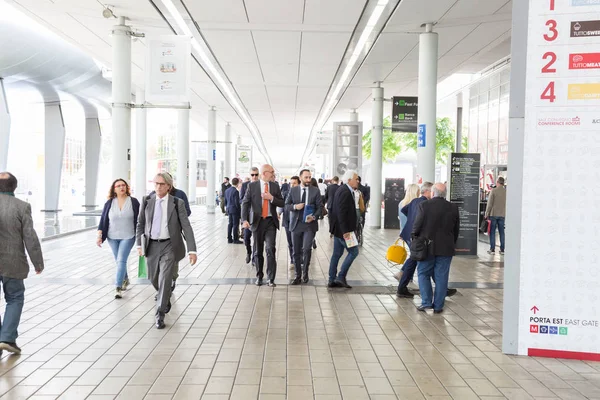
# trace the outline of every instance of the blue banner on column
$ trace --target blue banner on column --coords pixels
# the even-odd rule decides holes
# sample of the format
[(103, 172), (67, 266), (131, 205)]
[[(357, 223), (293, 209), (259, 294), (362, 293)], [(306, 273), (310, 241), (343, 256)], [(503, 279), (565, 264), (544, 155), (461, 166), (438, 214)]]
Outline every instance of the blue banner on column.
[(216, 159), (216, 149), (213, 149), (212, 158), (213, 161), (217, 160)]
[(426, 124), (419, 124), (418, 128), (418, 132), (417, 143), (418, 147), (426, 147)]

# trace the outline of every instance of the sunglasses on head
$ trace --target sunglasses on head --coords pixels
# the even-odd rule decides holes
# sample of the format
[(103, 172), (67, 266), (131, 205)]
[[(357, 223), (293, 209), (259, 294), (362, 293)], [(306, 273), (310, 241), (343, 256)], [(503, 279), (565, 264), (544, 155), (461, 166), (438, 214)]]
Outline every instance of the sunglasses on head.
[(257, 176), (260, 174), (249, 174), (252, 176)]

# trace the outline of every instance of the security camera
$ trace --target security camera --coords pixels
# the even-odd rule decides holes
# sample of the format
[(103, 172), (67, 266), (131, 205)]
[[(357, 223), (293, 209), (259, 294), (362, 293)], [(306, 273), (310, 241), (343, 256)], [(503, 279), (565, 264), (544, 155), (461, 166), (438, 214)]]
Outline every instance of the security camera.
[(111, 6), (106, 6), (103, 10), (102, 12), (102, 16), (107, 19), (112, 18), (116, 18), (116, 17), (113, 11), (109, 7)]

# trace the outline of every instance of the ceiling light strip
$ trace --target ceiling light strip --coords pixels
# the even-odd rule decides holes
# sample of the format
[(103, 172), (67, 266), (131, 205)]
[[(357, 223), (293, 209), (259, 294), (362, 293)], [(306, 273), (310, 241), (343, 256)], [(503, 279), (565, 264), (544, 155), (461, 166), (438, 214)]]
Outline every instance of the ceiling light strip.
[(314, 124), (305, 150), (303, 154), (300, 168), (302, 168), (315, 147), (317, 133), (323, 130), (326, 123), (356, 74), (366, 59), (386, 25), (402, 0), (370, 0), (357, 24), (354, 32), (351, 38), (350, 43), (356, 40), (355, 44), (348, 46), (330, 88), (325, 101)]
[[(212, 52), (199, 31), (197, 36), (192, 31), (175, 5), (171, 0), (160, 0), (179, 29), (178, 34), (192, 37), (191, 42), (193, 53), (195, 52), (200, 59), (200, 65), (209, 76), (244, 123), (249, 130), (259, 150), (271, 165), (272, 161), (262, 139), (262, 136), (247, 110), (242, 104), (241, 100), (224, 72), (216, 60), (215, 56)], [(191, 20), (194, 20), (183, 3), (182, 4)], [(197, 24), (194, 23), (197, 30)]]

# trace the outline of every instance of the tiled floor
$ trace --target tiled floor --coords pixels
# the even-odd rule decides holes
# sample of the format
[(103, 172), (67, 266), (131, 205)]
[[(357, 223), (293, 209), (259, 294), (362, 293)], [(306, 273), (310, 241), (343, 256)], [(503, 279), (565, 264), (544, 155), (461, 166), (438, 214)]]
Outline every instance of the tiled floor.
[[(329, 291), (324, 285), (331, 246), (325, 228), (320, 232), (313, 265), (314, 285), (295, 287), (280, 284), (276, 289), (245, 284), (253, 275), (252, 268), (244, 263), (244, 246), (226, 245), (224, 217), (206, 216), (200, 207), (192, 215), (200, 250), (198, 266), (181, 265), (182, 277), (173, 297), (173, 309), (166, 318), (167, 330), (153, 328), (154, 289), (143, 281), (133, 285), (122, 300), (113, 299), (114, 264), (108, 247), (95, 248), (93, 233), (85, 233), (44, 243), (47, 271), (27, 280), (26, 303), (18, 341), (24, 351), (20, 357), (4, 356), (0, 362), (0, 399), (233, 399), (460, 399), (600, 399), (600, 364), (572, 361), (505, 356), (500, 351), (501, 338), (502, 270), (501, 259), (455, 259), (450, 278), (460, 293), (447, 301), (445, 313), (438, 315), (419, 313), (411, 300), (397, 299), (391, 292), (393, 269), (387, 269), (383, 254), (397, 233), (390, 231), (367, 231), (366, 242), (348, 278), (362, 284), (354, 289)], [(286, 283), (285, 235), (278, 235), (279, 284)], [(135, 277), (135, 258), (131, 257), (130, 274)]]

